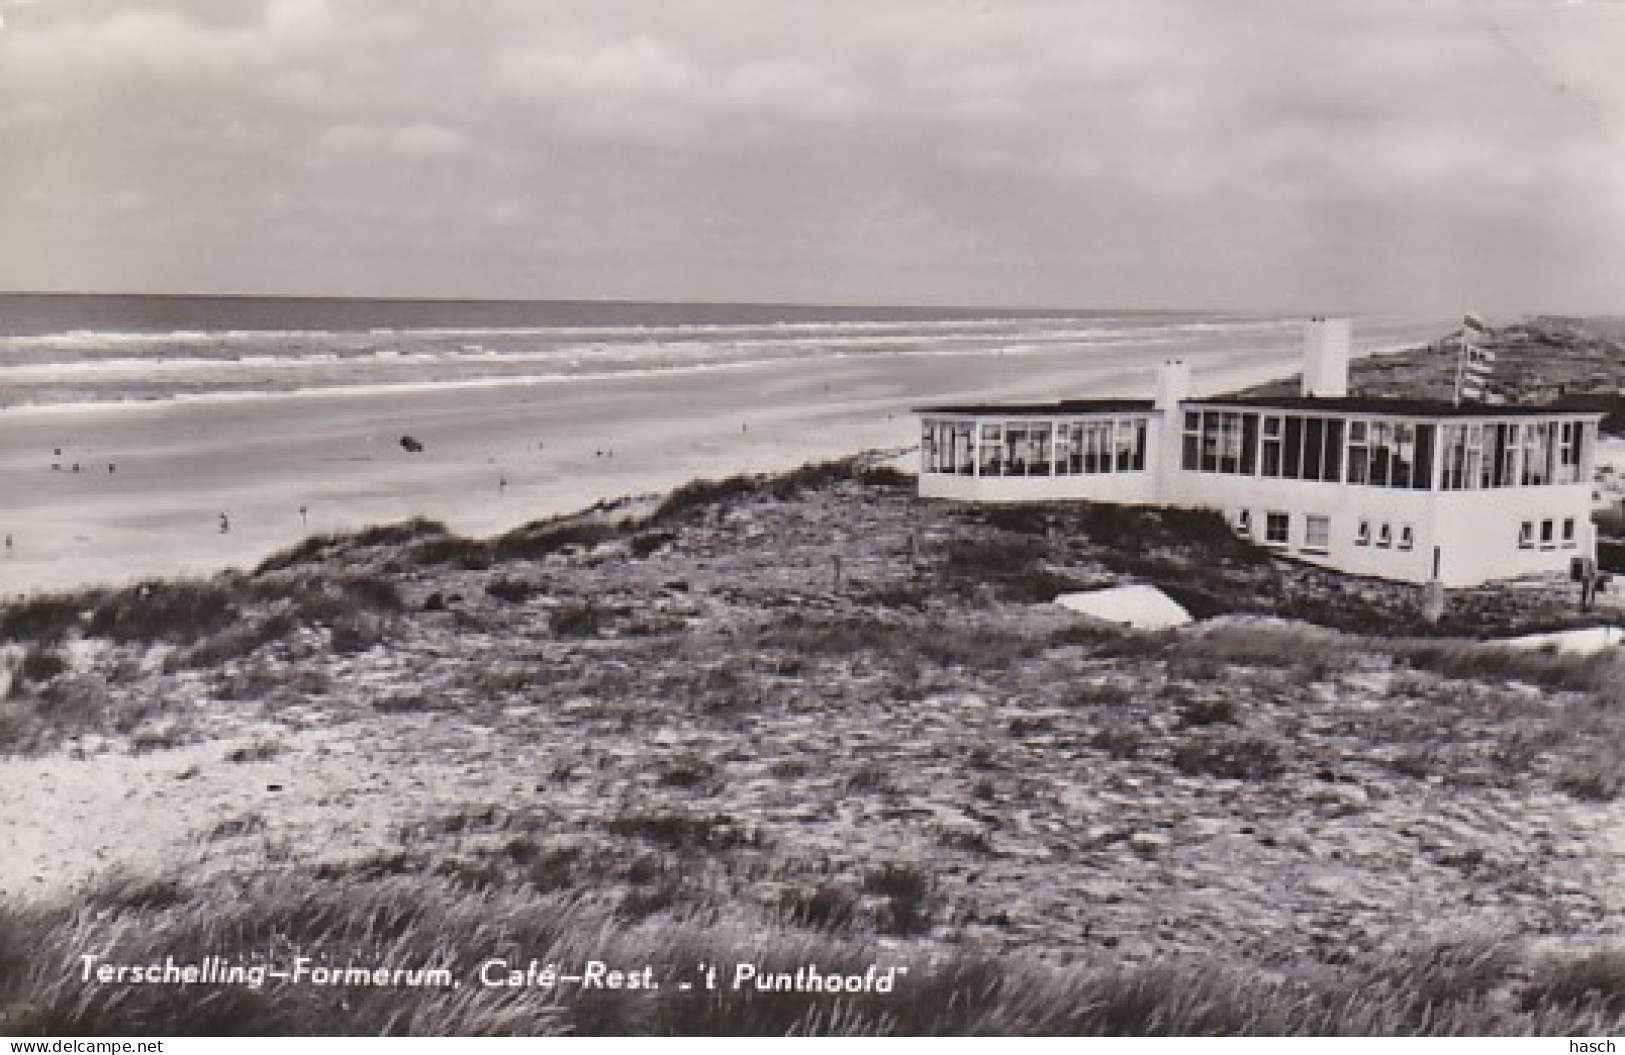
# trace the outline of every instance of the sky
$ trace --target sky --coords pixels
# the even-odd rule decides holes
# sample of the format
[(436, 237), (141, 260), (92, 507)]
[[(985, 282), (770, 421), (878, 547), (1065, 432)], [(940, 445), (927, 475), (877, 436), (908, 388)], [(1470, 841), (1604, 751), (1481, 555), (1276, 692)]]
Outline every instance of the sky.
[(94, 291), (1385, 312), (1625, 312), (1625, 1), (1614, 0), (322, 0), (0, 0), (0, 291)]

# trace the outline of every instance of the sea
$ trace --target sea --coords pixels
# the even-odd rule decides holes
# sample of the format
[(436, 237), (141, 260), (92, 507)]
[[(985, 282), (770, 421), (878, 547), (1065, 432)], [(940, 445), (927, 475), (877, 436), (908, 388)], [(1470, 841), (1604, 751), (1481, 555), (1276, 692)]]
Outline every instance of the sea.
[[(881, 356), (1021, 355), (1066, 352), (1084, 356), (1118, 357), (1127, 351), (1173, 357), (1219, 352), (1279, 357), (1300, 341), (1302, 315), (1174, 311), (1039, 310), (552, 301), (472, 301), (213, 296), (0, 294), (0, 408), (68, 408), (90, 404), (231, 398), (286, 392), (540, 383), (741, 368), (787, 360)], [(1412, 346), (1442, 333), (1442, 320), (1385, 317), (1356, 320), (1357, 344), (1365, 351)]]

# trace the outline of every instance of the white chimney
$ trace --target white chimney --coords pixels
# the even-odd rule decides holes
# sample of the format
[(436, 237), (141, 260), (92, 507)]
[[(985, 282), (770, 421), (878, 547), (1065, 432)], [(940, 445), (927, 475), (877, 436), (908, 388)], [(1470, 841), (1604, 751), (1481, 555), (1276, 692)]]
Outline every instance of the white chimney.
[(1190, 396), (1190, 367), (1182, 360), (1172, 359), (1166, 361), (1159, 367), (1156, 386), (1155, 408), (1171, 415), (1178, 410), (1178, 403)]
[(1350, 320), (1315, 317), (1308, 321), (1305, 332), (1302, 392), (1305, 396), (1331, 398), (1347, 396), (1351, 331)]

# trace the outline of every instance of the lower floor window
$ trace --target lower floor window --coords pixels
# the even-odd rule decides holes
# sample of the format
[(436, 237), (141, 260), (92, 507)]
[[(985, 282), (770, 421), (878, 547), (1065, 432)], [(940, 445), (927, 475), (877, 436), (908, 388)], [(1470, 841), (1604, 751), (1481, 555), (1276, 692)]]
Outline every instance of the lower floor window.
[(1562, 525), (1562, 541), (1565, 548), (1573, 548), (1577, 545), (1576, 532), (1576, 522), (1575, 518), (1565, 518)]
[(1330, 522), (1327, 516), (1309, 514), (1305, 520), (1305, 536), (1304, 545), (1305, 549), (1324, 553), (1328, 550), (1330, 537)]
[(1524, 521), (1520, 526), (1518, 538), (1518, 544), (1519, 548), (1533, 548), (1534, 544), (1534, 521)]
[(1269, 544), (1284, 545), (1288, 543), (1290, 536), (1290, 519), (1289, 514), (1282, 512), (1268, 512), (1266, 516), (1265, 533), (1264, 541)]
[(1368, 546), (1371, 542), (1371, 521), (1362, 518), (1358, 523), (1354, 541), (1356, 545), (1363, 546)]

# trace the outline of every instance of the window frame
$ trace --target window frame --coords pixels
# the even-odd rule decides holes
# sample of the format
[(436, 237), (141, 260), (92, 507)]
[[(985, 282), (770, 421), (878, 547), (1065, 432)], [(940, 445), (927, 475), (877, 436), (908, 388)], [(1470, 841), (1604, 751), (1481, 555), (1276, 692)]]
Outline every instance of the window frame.
[[(1318, 554), (1329, 554), (1331, 535), (1331, 519), (1329, 515), (1319, 514), (1306, 514), (1304, 521), (1304, 536), (1303, 551)], [(1315, 531), (1318, 525), (1319, 531)]]

